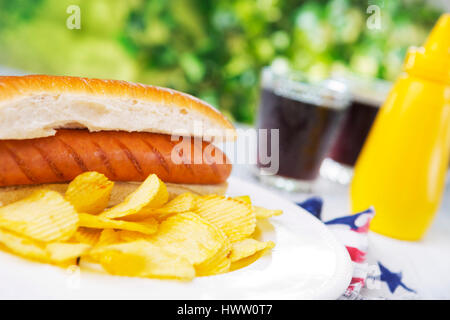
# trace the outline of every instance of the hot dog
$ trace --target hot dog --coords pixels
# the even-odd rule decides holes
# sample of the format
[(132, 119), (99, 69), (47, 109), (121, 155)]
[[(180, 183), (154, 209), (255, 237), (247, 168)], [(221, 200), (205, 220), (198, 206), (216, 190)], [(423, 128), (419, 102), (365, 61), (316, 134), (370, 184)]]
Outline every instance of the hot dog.
[[(157, 174), (163, 181), (171, 183), (196, 184), (217, 184), (225, 182), (231, 171), (231, 166), (225, 155), (215, 146), (208, 162), (194, 163), (194, 154), (199, 146), (194, 143), (194, 139), (190, 139), (191, 153), (182, 155), (183, 163), (176, 164), (172, 159), (172, 151), (179, 142), (171, 140), (171, 136), (164, 134), (137, 132), (130, 133), (121, 131), (115, 132), (110, 131), (92, 132), (85, 130), (66, 130), (57, 130), (56, 136), (43, 138), (19, 140), (0, 140), (0, 186), (23, 185), (62, 182), (70, 181), (82, 172), (95, 171), (105, 174), (109, 179), (116, 181), (143, 181), (151, 173)], [(200, 145), (203, 151), (210, 143), (202, 141)], [(211, 162), (215, 159), (221, 159), (220, 163)], [(209, 152), (203, 155), (208, 156)]]
[[(28, 194), (35, 188), (48, 187), (62, 192), (69, 181), (85, 171), (99, 171), (116, 183), (111, 202), (122, 199), (150, 174), (157, 174), (175, 194), (189, 190), (200, 194), (209, 193), (223, 193), (226, 189), (226, 180), (230, 174), (232, 167), (225, 155), (208, 141), (236, 139), (236, 132), (232, 124), (218, 111), (208, 104), (192, 96), (170, 89), (122, 81), (39, 75), (0, 77), (0, 201), (4, 204)], [(172, 141), (171, 136), (196, 137), (189, 141), (190, 149), (186, 153), (184, 148), (177, 149), (181, 140)], [(199, 123), (202, 130), (197, 130)]]

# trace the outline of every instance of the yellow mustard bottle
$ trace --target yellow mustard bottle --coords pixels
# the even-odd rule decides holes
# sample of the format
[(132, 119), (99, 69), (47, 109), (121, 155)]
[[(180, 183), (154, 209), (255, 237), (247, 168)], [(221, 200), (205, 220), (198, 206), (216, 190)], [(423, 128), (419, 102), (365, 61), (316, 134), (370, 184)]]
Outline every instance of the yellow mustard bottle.
[(403, 240), (418, 240), (423, 237), (439, 206), (445, 184), (445, 178), (448, 167), (450, 150), (450, 14), (443, 14), (436, 24), (423, 47), (409, 49), (403, 68), (404, 72), (397, 80), (384, 104), (378, 114), (355, 167), (354, 177), (351, 186), (351, 200), (353, 213), (364, 210), (373, 205), (376, 213), (371, 223), (371, 230), (384, 235)]

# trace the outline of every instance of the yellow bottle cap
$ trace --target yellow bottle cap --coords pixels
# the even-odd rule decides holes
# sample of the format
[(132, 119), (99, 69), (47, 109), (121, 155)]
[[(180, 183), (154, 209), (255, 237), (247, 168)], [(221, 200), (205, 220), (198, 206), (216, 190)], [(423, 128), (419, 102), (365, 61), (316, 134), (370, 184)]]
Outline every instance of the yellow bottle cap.
[(443, 14), (438, 21), (432, 30), (424, 46), (426, 51), (432, 54), (436, 54), (445, 55), (450, 58), (450, 13), (446, 14)]
[(438, 21), (431, 32), (424, 46), (419, 48), (414, 47), (410, 48), (405, 59), (404, 70), (409, 73), (422, 77), (446, 83), (450, 83), (450, 14), (443, 14)]

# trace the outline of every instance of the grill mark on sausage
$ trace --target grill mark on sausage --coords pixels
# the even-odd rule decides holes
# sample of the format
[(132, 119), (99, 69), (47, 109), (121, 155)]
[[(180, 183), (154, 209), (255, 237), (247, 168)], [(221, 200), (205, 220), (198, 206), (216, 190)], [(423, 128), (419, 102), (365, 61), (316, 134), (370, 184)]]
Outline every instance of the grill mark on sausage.
[(32, 147), (38, 151), (43, 159), (45, 160), (47, 164), (55, 175), (55, 176), (61, 180), (64, 180), (65, 178), (63, 173), (58, 169), (56, 165), (50, 158), (48, 154), (48, 153), (38, 146), (36, 144), (32, 143)]
[(143, 139), (140, 140), (146, 145), (153, 151), (162, 167), (166, 170), (167, 173), (170, 174), (170, 170), (169, 166), (162, 155), (159, 151), (159, 150), (155, 148), (152, 144), (147, 141)]
[(107, 155), (105, 151), (101, 148), (99, 144), (93, 141), (92, 143), (96, 148), (99, 155), (100, 159), (104, 165), (107, 171), (111, 178), (117, 178), (117, 177), (116, 173), (112, 166), (108, 156)]
[[(6, 182), (4, 176), (0, 175), (0, 184), (1, 186), (5, 186), (6, 184)], [(0, 140), (0, 148), (1, 148), (3, 144)]]
[(192, 176), (195, 176), (195, 174), (191, 164), (187, 162), (183, 162), (183, 165), (188, 169)]
[[(183, 159), (182, 164), (175, 164), (176, 166), (183, 165), (188, 169), (191, 174), (191, 175), (195, 176), (195, 174), (192, 168), (191, 164), (186, 161), (185, 156), (182, 152), (179, 151), (178, 154), (181, 156), (179, 157), (183, 156)], [(171, 151), (179, 142), (180, 141), (175, 141), (169, 140), (169, 141), (171, 145)], [(192, 148), (192, 146), (190, 147)], [(182, 148), (181, 150), (183, 150)], [(192, 153), (192, 149), (191, 150)]]
[(141, 167), (139, 162), (132, 152), (128, 149), (129, 148), (118, 139), (114, 139), (114, 140), (121, 149), (123, 151), (138, 173), (139, 175), (144, 176), (144, 173)]
[(22, 159), (5, 144), (3, 145), (8, 154), (10, 155), (13, 160), (17, 165), (21, 171), (31, 182), (36, 183), (37, 183), (37, 180), (31, 172), (30, 168), (27, 165)]
[(213, 171), (215, 175), (215, 176), (220, 177), (221, 175), (216, 163), (214, 162), (213, 161), (210, 165), (210, 166)]
[[(206, 159), (215, 175), (215, 176), (220, 177), (221, 175), (216, 162), (215, 159), (215, 153), (218, 152), (214, 149), (211, 155), (205, 153), (204, 156), (208, 159)], [(225, 163), (224, 160), (226, 159), (222, 159), (223, 162), (221, 163)]]
[(81, 170), (85, 172), (88, 171), (89, 171), (86, 165), (78, 153), (68, 144), (56, 136), (54, 138), (61, 142), (66, 149), (74, 160), (75, 162)]

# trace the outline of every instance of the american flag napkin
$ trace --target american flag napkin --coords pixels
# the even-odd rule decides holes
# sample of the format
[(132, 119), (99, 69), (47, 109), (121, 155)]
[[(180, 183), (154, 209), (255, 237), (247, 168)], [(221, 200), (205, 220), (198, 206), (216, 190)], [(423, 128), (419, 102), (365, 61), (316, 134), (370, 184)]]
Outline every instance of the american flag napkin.
[[(370, 223), (375, 213), (373, 207), (353, 215), (347, 215), (324, 222), (348, 251), (353, 264), (353, 273), (351, 281), (348, 287), (339, 299), (346, 300), (385, 299), (416, 299), (419, 297), (417, 293), (403, 277), (401, 270), (392, 270), (388, 262), (381, 262), (375, 257), (370, 256), (370, 248), (368, 239), (368, 235)], [(313, 197), (303, 202), (297, 204), (320, 220), (323, 203), (323, 200), (319, 197)]]

